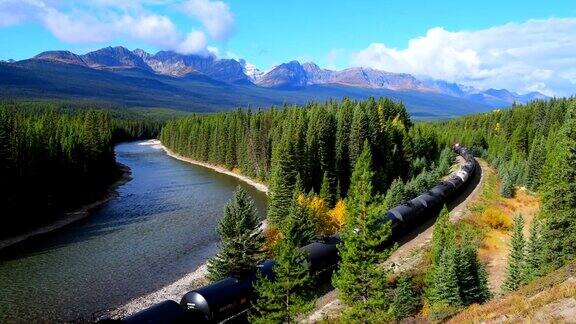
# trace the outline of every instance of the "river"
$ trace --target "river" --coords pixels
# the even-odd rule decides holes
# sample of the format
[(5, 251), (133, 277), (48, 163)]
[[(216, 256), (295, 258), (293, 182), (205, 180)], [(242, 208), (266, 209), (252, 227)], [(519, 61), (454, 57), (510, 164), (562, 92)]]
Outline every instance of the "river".
[(118, 144), (115, 149), (117, 161), (130, 167), (133, 179), (117, 189), (119, 195), (92, 212), (89, 217), (59, 230), (34, 238), (5, 251), (0, 256), (0, 322), (62, 321), (83, 318), (89, 319), (93, 313), (122, 305), (132, 298), (154, 291), (176, 280), (195, 269), (215, 252), (218, 238), (215, 230), (225, 204), (231, 197), (236, 186), (243, 186), (254, 200), (260, 214), (264, 215), (267, 195), (233, 177), (171, 158), (157, 146), (144, 141)]

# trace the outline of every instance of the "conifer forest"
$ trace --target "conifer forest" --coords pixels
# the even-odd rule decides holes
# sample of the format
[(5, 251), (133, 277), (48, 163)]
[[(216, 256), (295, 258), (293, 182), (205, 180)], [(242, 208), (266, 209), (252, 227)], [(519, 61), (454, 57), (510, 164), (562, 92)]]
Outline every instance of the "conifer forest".
[[(112, 111), (97, 105), (72, 105), (55, 102), (37, 103), (3, 102), (0, 106), (0, 176), (6, 190), (0, 197), (4, 210), (0, 222), (0, 235), (5, 235), (24, 228), (46, 223), (52, 220), (57, 213), (80, 205), (95, 199), (113, 182), (121, 176), (121, 172), (115, 161), (114, 154), (114, 144), (120, 141), (154, 137), (159, 131), (160, 123), (144, 118), (127, 117), (120, 114), (113, 116)], [(15, 213), (24, 217), (9, 217)]]
[[(444, 320), (470, 304), (486, 302), (495, 296), (488, 285), (488, 273), (478, 254), (482, 235), (468, 223), (450, 223), (445, 207), (436, 222), (426, 271), (398, 275), (381, 266), (395, 249), (391, 246), (383, 251), (377, 248), (392, 234), (382, 220), (385, 211), (411, 199), (430, 188), (449, 172), (455, 160), (450, 148), (455, 143), (460, 143), (491, 165), (503, 181), (499, 195), (510, 198), (520, 186), (542, 197), (542, 209), (532, 226), (529, 247), (524, 248), (521, 215), (515, 217), (510, 256), (502, 291), (513, 291), (576, 257), (574, 186), (574, 128), (576, 101), (572, 99), (554, 99), (437, 122), (413, 122), (402, 104), (385, 99), (360, 101), (347, 100), (312, 103), (306, 106), (254, 111), (239, 110), (207, 116), (198, 115), (168, 122), (160, 134), (161, 142), (178, 154), (225, 167), (268, 184), (270, 189), (267, 222), (276, 232), (266, 233), (274, 248), (264, 245), (266, 252), (276, 258), (283, 272), (275, 272), (277, 282), (257, 284), (258, 299), (251, 320), (291, 322), (300, 314), (310, 311), (314, 298), (304, 286), (313, 287), (306, 275), (294, 265), (297, 255), (294, 249), (316, 235), (329, 235), (339, 231), (342, 242), (338, 249), (341, 261), (332, 281), (346, 307), (342, 315), (345, 321), (377, 322), (397, 320), (420, 313), (423, 306), (431, 320)], [(226, 254), (233, 260), (246, 251), (241, 249), (233, 253), (226, 249)], [(291, 288), (281, 295), (278, 290), (289, 283)], [(233, 238), (223, 238), (224, 249)], [(345, 216), (338, 215), (336, 206), (344, 210)], [(258, 229), (253, 225), (245, 228), (248, 232)], [(294, 301), (288, 305), (282, 303), (288, 298)], [(254, 237), (245, 240), (256, 242)]]
[(314, 324), (447, 323), (576, 323), (576, 0), (534, 1), (387, 1), (95, 0), (0, 0), (0, 211), (0, 324), (39, 323), (151, 324)]
[[(383, 98), (360, 101), (346, 98), (340, 101), (315, 102), (302, 106), (288, 106), (257, 110), (239, 109), (222, 113), (154, 118), (103, 107), (69, 107), (56, 103), (4, 103), (0, 110), (0, 152), (2, 179), (10, 191), (2, 197), (5, 210), (25, 212), (29, 216), (16, 219), (1, 217), (3, 234), (48, 222), (58, 211), (73, 207), (68, 201), (90, 201), (122, 176), (122, 168), (115, 162), (114, 145), (120, 142), (157, 137), (166, 148), (177, 155), (221, 167), (267, 185), (269, 189), (264, 229), (250, 195), (239, 186), (225, 208), (217, 230), (219, 238), (218, 251), (208, 262), (208, 280), (215, 284), (234, 278), (249, 281), (253, 290), (243, 320), (257, 323), (294, 322), (313, 311), (321, 290), (336, 288), (343, 307), (338, 317), (343, 322), (379, 323), (423, 316), (432, 321), (444, 321), (472, 304), (483, 304), (507, 292), (513, 292), (576, 258), (576, 100), (572, 98), (538, 101), (491, 112), (432, 122), (413, 121), (402, 103)], [(510, 247), (501, 289), (497, 292), (490, 286), (487, 265), (480, 256), (484, 233), (471, 222), (453, 222), (446, 206), (439, 206), (429, 247), (425, 249), (420, 268), (399, 272), (387, 263), (397, 248), (394, 223), (386, 220), (389, 211), (428, 191), (454, 171), (458, 164), (453, 147), (456, 142), (493, 168), (501, 182), (498, 195), (511, 200), (520, 189), (541, 197), (541, 209), (524, 236), (524, 217), (520, 214), (510, 217)], [(319, 239), (337, 238), (338, 265), (327, 273), (310, 271), (308, 248)]]

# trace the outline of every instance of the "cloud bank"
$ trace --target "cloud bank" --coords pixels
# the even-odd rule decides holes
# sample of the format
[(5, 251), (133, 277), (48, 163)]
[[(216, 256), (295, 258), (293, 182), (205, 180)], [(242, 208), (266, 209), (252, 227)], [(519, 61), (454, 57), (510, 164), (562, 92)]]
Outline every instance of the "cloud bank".
[[(220, 41), (228, 39), (234, 30), (234, 15), (223, 1), (199, 0), (176, 1), (166, 0), (101, 0), (68, 2), (60, 0), (0, 0), (0, 27), (16, 25), (31, 21), (40, 23), (58, 39), (64, 42), (76, 44), (106, 42), (122, 38), (142, 41), (148, 44), (164, 49), (174, 50), (184, 54), (209, 54), (207, 45), (210, 38)], [(199, 28), (182, 32), (169, 17), (152, 12), (146, 8), (153, 5), (170, 6), (182, 12), (200, 23)]]
[(522, 23), (511, 23), (482, 30), (452, 32), (440, 27), (429, 29), (424, 36), (411, 39), (405, 49), (391, 48), (382, 43), (373, 43), (363, 50), (353, 53), (351, 61), (353, 65), (370, 67), (393, 72), (400, 72), (457, 82), (481, 88), (507, 88), (522, 92), (539, 91), (548, 95), (566, 96), (576, 93), (576, 18), (552, 18), (543, 20), (532, 20)]
[(228, 6), (223, 1), (196, 0), (188, 0), (180, 6), (188, 15), (201, 21), (210, 36), (219, 40), (227, 39), (233, 32), (235, 20)]

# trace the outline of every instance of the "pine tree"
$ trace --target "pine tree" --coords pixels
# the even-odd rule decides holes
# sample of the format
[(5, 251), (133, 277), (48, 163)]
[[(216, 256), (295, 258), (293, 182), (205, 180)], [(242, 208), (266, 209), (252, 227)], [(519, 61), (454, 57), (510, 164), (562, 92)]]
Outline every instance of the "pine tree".
[(297, 315), (307, 312), (312, 308), (313, 304), (312, 286), (313, 282), (308, 270), (304, 265), (305, 256), (300, 250), (291, 234), (295, 232), (294, 228), (295, 224), (294, 220), (291, 216), (286, 222), (282, 238), (275, 249), (275, 263), (273, 270), (275, 277), (273, 281), (260, 275), (255, 286), (257, 299), (254, 305), (254, 309), (250, 315), (250, 322), (257, 323), (294, 323)]
[(356, 165), (356, 161), (359, 157), (361, 153), (363, 147), (363, 143), (368, 139), (369, 133), (369, 122), (367, 114), (363, 106), (359, 104), (353, 109), (352, 121), (349, 138), (349, 157), (350, 165), (353, 169)]
[(343, 243), (339, 247), (341, 262), (338, 270), (333, 279), (334, 286), (339, 289), (339, 296), (347, 307), (344, 313), (344, 320), (367, 322), (386, 319), (390, 317), (390, 309), (391, 303), (388, 292), (389, 288), (387, 281), (388, 270), (378, 265), (390, 255), (389, 249), (379, 253), (377, 249), (390, 234), (390, 229), (389, 225), (382, 226), (378, 224), (379, 214), (374, 212), (370, 205), (371, 199), (373, 173), (371, 169), (372, 158), (368, 144), (365, 142), (362, 152), (358, 158), (353, 172), (348, 196), (346, 201), (347, 211), (347, 221), (341, 235)]
[(452, 226), (449, 217), (449, 212), (446, 206), (444, 206), (441, 211), (435, 223), (433, 232), (431, 254), (431, 259), (432, 267), (436, 267), (439, 263), (444, 250), (446, 247), (448, 242), (452, 240), (453, 234)]
[(576, 257), (576, 129), (576, 106), (573, 100), (568, 109), (565, 122), (560, 131), (558, 139), (550, 152), (550, 157), (547, 161), (546, 179), (542, 191), (542, 213), (545, 218), (544, 237), (546, 252), (546, 262), (555, 268)]
[(275, 152), (273, 163), (273, 169), (270, 181), (270, 186), (268, 210), (267, 217), (271, 225), (278, 228), (281, 227), (291, 207), (293, 195), (293, 190), (297, 174), (293, 160), (293, 146), (290, 140), (289, 136), (285, 135)]
[(330, 176), (329, 175), (328, 171), (325, 171), (323, 176), (322, 183), (320, 191), (320, 196), (326, 203), (329, 208), (333, 208), (335, 203), (336, 197), (336, 196), (333, 189), (332, 180)]
[(458, 283), (460, 293), (460, 297), (464, 305), (469, 305), (475, 303), (482, 303), (491, 298), (491, 293), (488, 286), (485, 267), (478, 259), (477, 249), (471, 242), (470, 237), (464, 236), (458, 248), (457, 262), (456, 269), (457, 269)]
[(208, 263), (209, 280), (215, 281), (230, 276), (240, 276), (253, 270), (259, 262), (263, 260), (263, 248), (265, 239), (260, 230), (260, 221), (253, 202), (245, 191), (239, 186), (235, 192), (234, 196), (225, 207), (224, 212), (224, 216), (220, 222), (217, 229), (221, 242), (219, 251)]
[(386, 193), (384, 202), (387, 208), (393, 208), (406, 200), (405, 186), (403, 182), (400, 178), (396, 178), (391, 184), (389, 188)]
[(480, 292), (481, 292), (480, 299), (482, 303), (487, 301), (494, 297), (493, 293), (490, 289), (488, 282), (489, 277), (488, 276), (488, 272), (486, 268), (482, 263), (481, 265), (478, 269), (478, 274), (479, 282), (481, 283), (481, 287)]
[(513, 181), (509, 172), (506, 172), (502, 177), (502, 183), (500, 193), (502, 197), (509, 198), (513, 197), (514, 194), (513, 189), (514, 191), (513, 185)]
[(546, 159), (546, 153), (545, 144), (546, 142), (544, 136), (541, 136), (533, 141), (530, 151), (528, 161), (526, 172), (525, 181), (529, 189), (533, 190), (537, 190), (540, 184), (541, 171)]
[(508, 260), (508, 264), (506, 276), (502, 289), (504, 291), (513, 291), (520, 287), (522, 283), (522, 273), (524, 265), (524, 246), (525, 244), (523, 234), (524, 220), (522, 215), (517, 215), (514, 220), (513, 233), (510, 244), (510, 250)]
[(542, 253), (544, 244), (540, 231), (541, 231), (540, 220), (534, 219), (530, 227), (529, 239), (528, 240), (526, 246), (525, 264), (523, 268), (523, 283), (526, 284), (530, 282), (537, 277), (540, 273), (543, 260), (543, 256)]
[(442, 311), (448, 307), (458, 308), (463, 305), (460, 295), (456, 265), (456, 249), (453, 240), (449, 240), (445, 248), (440, 257), (438, 265), (432, 269), (433, 273), (432, 278), (432, 284), (429, 288), (428, 298), (431, 302), (431, 307), (433, 312)]
[[(314, 219), (306, 203), (306, 199), (302, 191), (302, 185), (299, 174), (298, 175), (293, 195), (291, 207), (290, 206), (289, 221), (287, 223), (287, 227), (282, 232), (289, 237), (296, 246), (300, 247), (306, 245), (315, 236), (318, 225), (317, 219)], [(300, 201), (302, 199), (305, 201)]]
[(420, 300), (417, 294), (411, 277), (407, 275), (403, 275), (398, 279), (398, 283), (395, 292), (394, 299), (392, 304), (393, 308), (394, 316), (396, 320), (400, 320), (413, 314), (419, 309), (420, 305)]
[(352, 111), (351, 102), (346, 97), (342, 102), (342, 106), (337, 111), (337, 124), (335, 146), (336, 144), (335, 153), (335, 171), (337, 175), (337, 184), (338, 182), (337, 191), (340, 193), (336, 194), (338, 198), (344, 198), (348, 188), (350, 172), (351, 168), (349, 158), (349, 145), (350, 139), (349, 139)]

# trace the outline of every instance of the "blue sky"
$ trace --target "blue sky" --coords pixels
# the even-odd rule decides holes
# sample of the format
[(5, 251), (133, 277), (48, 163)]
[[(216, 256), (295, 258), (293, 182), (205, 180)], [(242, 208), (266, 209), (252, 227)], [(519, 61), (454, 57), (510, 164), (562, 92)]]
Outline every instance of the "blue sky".
[(185, 53), (216, 53), (220, 57), (242, 58), (264, 70), (290, 60), (313, 61), (326, 68), (339, 69), (358, 65), (465, 83), (478, 87), (505, 87), (521, 92), (536, 90), (555, 95), (574, 94), (576, 79), (575, 45), (571, 38), (576, 38), (576, 1), (428, 1), (287, 1), (233, 0), (224, 1), (200, 0), (101, 0), (83, 1), (61, 0), (0, 0), (0, 59), (25, 59), (45, 50), (65, 49), (80, 53), (107, 46), (121, 45), (133, 49), (139, 47), (151, 52), (163, 49), (170, 49)]

